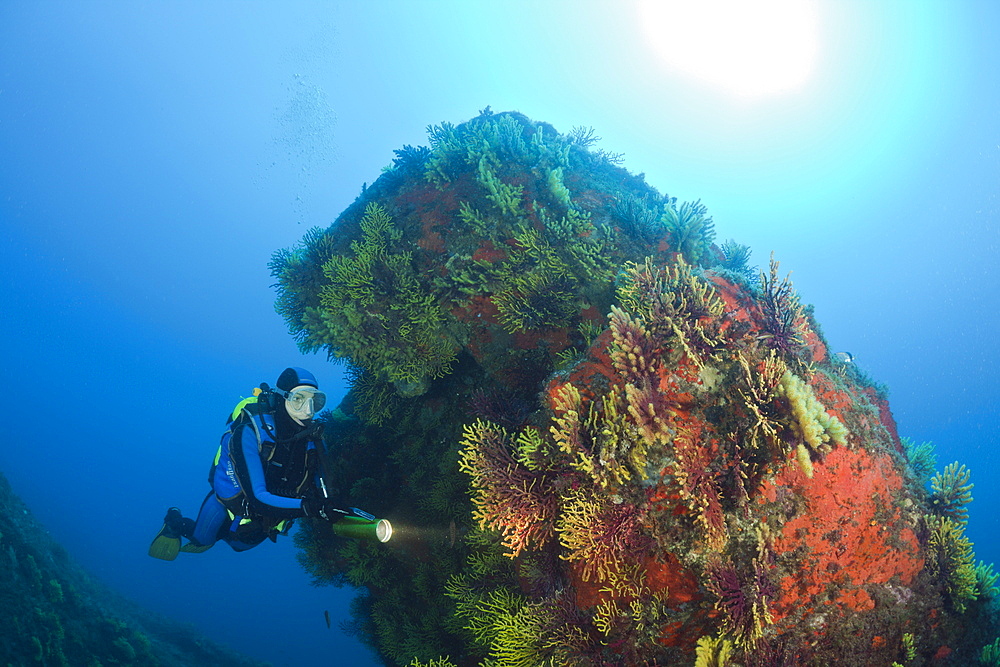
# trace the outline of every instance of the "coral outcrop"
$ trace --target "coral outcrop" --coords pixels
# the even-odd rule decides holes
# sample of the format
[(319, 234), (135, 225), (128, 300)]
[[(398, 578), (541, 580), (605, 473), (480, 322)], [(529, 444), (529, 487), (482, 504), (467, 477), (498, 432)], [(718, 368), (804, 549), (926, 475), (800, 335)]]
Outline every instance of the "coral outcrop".
[(341, 408), (327, 415), (327, 458), (342, 499), (395, 520), (398, 537), (385, 546), (345, 542), (317, 523), (297, 534), (301, 561), (318, 581), (359, 585), (354, 628), (390, 665), (924, 665), (975, 659), (998, 634), (991, 607), (996, 579), (991, 566), (977, 565), (964, 531), (971, 486), (968, 470), (955, 464), (932, 478), (933, 448), (899, 439), (884, 391), (853, 364), (831, 354), (818, 325), (774, 260), (759, 273), (749, 266), (749, 250), (733, 241), (715, 245), (713, 222), (701, 202), (678, 203), (618, 166), (621, 157), (593, 149), (593, 132), (582, 128), (565, 135), (516, 113), (486, 112), (466, 124), (430, 127), (430, 147), (399, 149), (396, 160), (328, 230), (312, 230), (298, 247), (275, 254), (271, 267), (279, 286), (278, 308), (302, 347), (351, 362), (354, 387)]

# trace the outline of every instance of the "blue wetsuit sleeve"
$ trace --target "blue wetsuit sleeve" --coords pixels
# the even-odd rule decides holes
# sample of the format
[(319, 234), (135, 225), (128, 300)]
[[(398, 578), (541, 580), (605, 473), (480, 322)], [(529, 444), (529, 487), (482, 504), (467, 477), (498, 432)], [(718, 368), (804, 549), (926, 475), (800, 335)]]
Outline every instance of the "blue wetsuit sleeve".
[(301, 499), (282, 496), (271, 493), (266, 486), (263, 465), (257, 447), (256, 435), (250, 426), (244, 426), (244, 431), (241, 435), (241, 447), (251, 487), (247, 495), (253, 509), (263, 515), (281, 518), (296, 518), (304, 516)]

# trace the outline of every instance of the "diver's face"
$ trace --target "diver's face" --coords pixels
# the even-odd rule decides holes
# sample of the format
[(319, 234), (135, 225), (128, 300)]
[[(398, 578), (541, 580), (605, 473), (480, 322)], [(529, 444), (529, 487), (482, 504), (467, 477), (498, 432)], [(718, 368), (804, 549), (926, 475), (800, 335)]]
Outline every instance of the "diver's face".
[(287, 413), (296, 421), (300, 423), (310, 420), (325, 404), (325, 394), (306, 384), (295, 388), (286, 395), (285, 406)]

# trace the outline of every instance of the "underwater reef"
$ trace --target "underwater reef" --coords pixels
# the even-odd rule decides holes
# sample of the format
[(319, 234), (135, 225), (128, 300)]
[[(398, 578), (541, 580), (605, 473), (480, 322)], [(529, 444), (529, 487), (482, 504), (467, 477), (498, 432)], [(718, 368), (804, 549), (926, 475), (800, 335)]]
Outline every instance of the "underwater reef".
[(106, 588), (83, 570), (47, 533), (12, 490), (6, 478), (0, 475), (0, 623), (4, 628), (0, 642), (0, 664), (96, 667), (119, 665), (181, 667), (196, 665), (217, 665), (221, 667), (262, 667), (265, 663), (254, 661), (213, 643), (190, 627), (178, 624), (140, 607)]
[(713, 220), (700, 202), (678, 202), (621, 167), (622, 156), (597, 149), (593, 129), (578, 127), (567, 135), (517, 113), (486, 111), (464, 124), (431, 126), (428, 147), (406, 146), (329, 228), (310, 230), (296, 247), (275, 252), (270, 266), (278, 291), (276, 308), (303, 351), (321, 351), (348, 364), (353, 388), (339, 408), (326, 414), (325, 460), (338, 500), (392, 520), (397, 532), (387, 545), (345, 540), (318, 522), (304, 522), (296, 536), (300, 561), (318, 584), (351, 585), (361, 589), (348, 630), (367, 642), (388, 666), (656, 665), (774, 667), (785, 665), (1000, 665), (994, 568), (976, 560), (965, 530), (972, 487), (970, 472), (956, 462), (937, 473), (933, 445), (899, 438), (884, 389), (842, 355), (832, 354), (815, 319), (773, 257), (762, 270), (749, 265), (750, 249), (734, 241), (716, 242)]

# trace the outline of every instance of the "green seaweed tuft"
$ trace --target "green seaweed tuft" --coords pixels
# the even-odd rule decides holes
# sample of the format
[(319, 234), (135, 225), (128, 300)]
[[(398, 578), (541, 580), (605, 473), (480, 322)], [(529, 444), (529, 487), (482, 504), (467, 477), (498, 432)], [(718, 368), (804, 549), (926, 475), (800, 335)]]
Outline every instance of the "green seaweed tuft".
[(948, 516), (928, 515), (926, 519), (931, 534), (928, 540), (929, 558), (926, 566), (930, 574), (938, 580), (952, 605), (959, 614), (965, 612), (969, 603), (976, 600), (978, 595), (976, 569), (974, 563), (973, 545), (964, 534), (964, 524), (955, 520)]
[(986, 667), (1000, 667), (1000, 638), (997, 638), (990, 644), (983, 647), (980, 656), (980, 664)]
[(931, 479), (931, 486), (932, 492), (930, 498), (932, 509), (936, 514), (949, 517), (960, 523), (966, 523), (968, 518), (968, 510), (966, 506), (973, 500), (971, 490), (974, 485), (970, 483), (971, 472), (963, 465), (955, 462), (946, 466), (943, 473), (939, 473)]
[(671, 237), (673, 249), (682, 255), (689, 264), (696, 266), (708, 266), (711, 248), (715, 237), (713, 220), (707, 213), (707, 208), (698, 200), (694, 202), (685, 202), (677, 209), (675, 198), (667, 198), (661, 218), (661, 222)]
[(1000, 573), (994, 572), (994, 565), (991, 563), (988, 564), (981, 560), (975, 569), (977, 594), (979, 599), (991, 599), (996, 597), (1000, 590), (996, 585), (1000, 577)]
[(737, 243), (735, 240), (730, 239), (722, 243), (720, 250), (723, 256), (721, 267), (726, 270), (740, 277), (743, 281), (748, 282), (754, 278), (754, 271), (749, 263), (751, 252), (750, 247), (746, 245)]
[(922, 488), (928, 484), (936, 466), (937, 462), (934, 445), (930, 442), (924, 442), (918, 445), (910, 438), (902, 437), (901, 440), (912, 477)]

